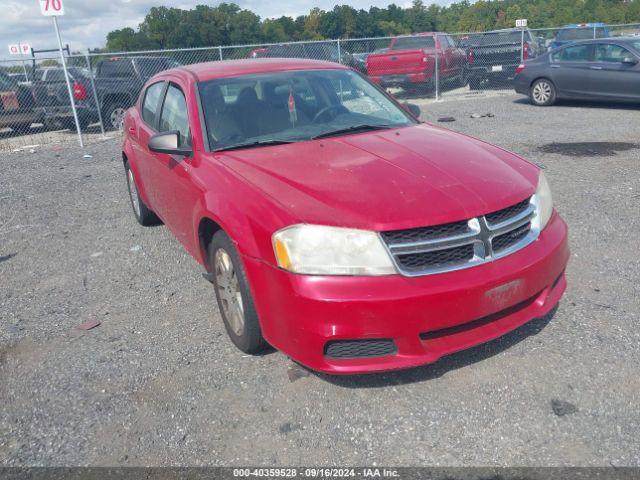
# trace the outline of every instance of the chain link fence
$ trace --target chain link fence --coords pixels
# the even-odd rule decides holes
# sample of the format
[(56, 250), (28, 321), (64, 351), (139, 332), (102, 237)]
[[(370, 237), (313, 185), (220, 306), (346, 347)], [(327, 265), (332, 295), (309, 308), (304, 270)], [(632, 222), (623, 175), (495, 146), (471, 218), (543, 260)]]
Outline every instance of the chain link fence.
[[(344, 64), (358, 71), (400, 100), (461, 98), (513, 92), (512, 82), (519, 64), (569, 42), (583, 39), (626, 36), (640, 36), (640, 24), (618, 25), (590, 24), (551, 29), (509, 29), (486, 32), (449, 33), (424, 33), (404, 36), (245, 45), (135, 52), (122, 52), (74, 54), (66, 57), (76, 111), (84, 142), (98, 141), (119, 134), (124, 113), (136, 100), (145, 82), (160, 71), (177, 66), (197, 63), (258, 58), (303, 58), (329, 61)], [(0, 152), (36, 147), (40, 145), (73, 141), (77, 139), (71, 102), (59, 56), (51, 56), (0, 62)]]

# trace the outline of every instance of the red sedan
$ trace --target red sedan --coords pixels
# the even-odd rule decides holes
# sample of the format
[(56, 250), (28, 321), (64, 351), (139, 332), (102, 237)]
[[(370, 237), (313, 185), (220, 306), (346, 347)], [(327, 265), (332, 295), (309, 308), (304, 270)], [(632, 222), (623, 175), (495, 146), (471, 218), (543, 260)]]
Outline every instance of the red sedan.
[(538, 167), (511, 153), (481, 141), (418, 121), (414, 110), (400, 105), (356, 72), (334, 63), (295, 59), (255, 59), (184, 66), (157, 74), (145, 86), (137, 104), (126, 113), (123, 158), (133, 210), (142, 226), (162, 220), (206, 271), (205, 277), (212, 282), (224, 325), (233, 343), (244, 352), (255, 353), (271, 345), (297, 361), (317, 371), (346, 374), (400, 369), (436, 361), (439, 357), (493, 339), (551, 311), (567, 288), (564, 273), (568, 259), (567, 226), (554, 210), (548, 184)]

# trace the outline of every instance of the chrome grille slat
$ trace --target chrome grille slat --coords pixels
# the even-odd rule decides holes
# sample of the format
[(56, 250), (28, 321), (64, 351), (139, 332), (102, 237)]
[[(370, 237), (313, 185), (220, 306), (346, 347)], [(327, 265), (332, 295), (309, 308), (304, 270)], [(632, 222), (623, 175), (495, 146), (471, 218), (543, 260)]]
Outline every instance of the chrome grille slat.
[[(467, 231), (461, 233), (464, 221), (430, 227), (380, 233), (381, 237), (399, 272), (406, 276), (418, 276), (457, 270), (467, 268), (501, 258), (523, 248), (537, 238), (539, 232), (537, 226), (537, 200), (535, 195), (507, 208), (479, 217), (467, 220)], [(454, 232), (448, 236), (443, 236), (441, 232)], [(490, 222), (489, 218), (500, 221)], [(413, 239), (410, 241), (401, 241), (404, 239)], [(435, 233), (429, 232), (432, 227)], [(494, 239), (496, 243), (494, 252)]]

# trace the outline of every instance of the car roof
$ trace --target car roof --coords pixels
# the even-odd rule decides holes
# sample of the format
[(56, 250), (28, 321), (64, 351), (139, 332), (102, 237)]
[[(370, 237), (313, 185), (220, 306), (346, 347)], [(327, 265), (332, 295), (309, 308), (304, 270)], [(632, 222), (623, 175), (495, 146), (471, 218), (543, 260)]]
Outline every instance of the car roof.
[(607, 24), (599, 22), (595, 22), (597, 23), (590, 23), (568, 24), (561, 28), (564, 28), (562, 29), (577, 28), (600, 27), (602, 27), (607, 26), (605, 25)]
[(609, 43), (611, 42), (616, 43), (616, 42), (621, 43), (627, 43), (637, 41), (639, 37), (607, 37), (603, 38), (591, 39), (581, 40), (577, 40), (562, 46), (562, 48), (573, 45), (580, 44), (594, 44), (606, 42)]
[(260, 58), (256, 59), (249, 59), (218, 61), (187, 65), (167, 70), (157, 74), (160, 76), (171, 74), (181, 75), (184, 71), (189, 72), (199, 81), (205, 81), (227, 77), (232, 77), (255, 74), (296, 70), (319, 69), (348, 69), (348, 67), (343, 65), (332, 62), (306, 59), (290, 58)]

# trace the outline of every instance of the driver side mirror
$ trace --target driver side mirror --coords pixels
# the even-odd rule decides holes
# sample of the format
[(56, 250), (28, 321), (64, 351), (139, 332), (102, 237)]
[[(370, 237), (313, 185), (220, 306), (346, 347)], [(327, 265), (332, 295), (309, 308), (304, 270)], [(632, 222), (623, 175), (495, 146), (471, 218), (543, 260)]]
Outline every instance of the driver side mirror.
[(177, 131), (171, 131), (167, 132), (164, 132), (153, 135), (150, 139), (148, 145), (149, 150), (156, 153), (162, 153), (172, 155), (178, 155), (186, 157), (190, 157), (193, 153), (191, 147), (187, 146), (180, 146), (180, 133)]
[(421, 110), (419, 106), (415, 104), (408, 103), (404, 103), (403, 105), (406, 110), (414, 117), (418, 120), (421, 114)]
[(625, 57), (624, 59), (623, 57), (622, 63), (626, 65), (635, 65), (639, 62), (638, 61), (636, 58), (630, 57)]

